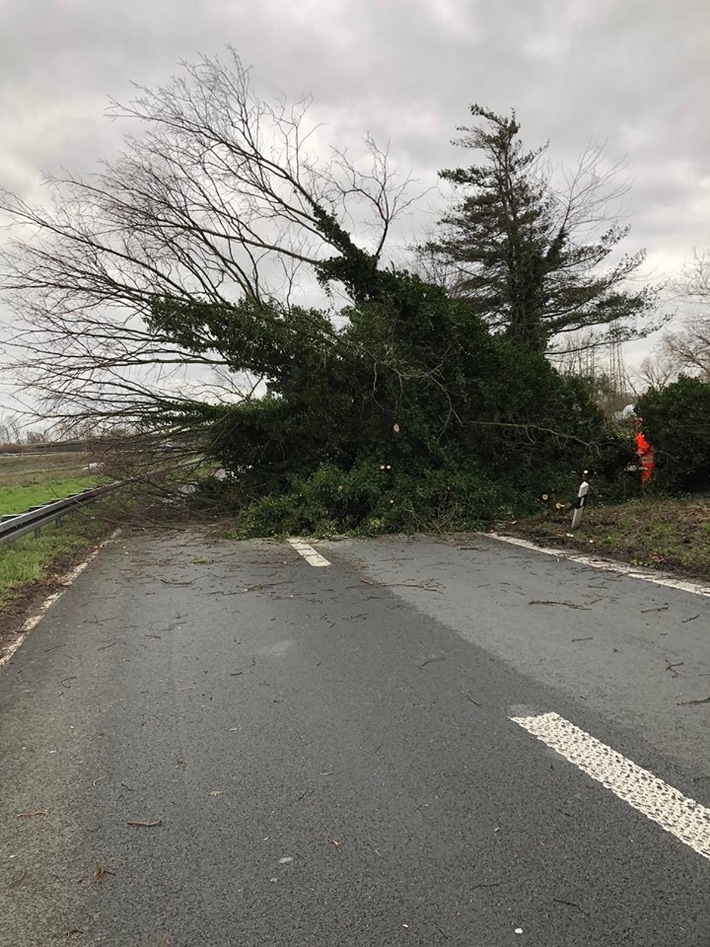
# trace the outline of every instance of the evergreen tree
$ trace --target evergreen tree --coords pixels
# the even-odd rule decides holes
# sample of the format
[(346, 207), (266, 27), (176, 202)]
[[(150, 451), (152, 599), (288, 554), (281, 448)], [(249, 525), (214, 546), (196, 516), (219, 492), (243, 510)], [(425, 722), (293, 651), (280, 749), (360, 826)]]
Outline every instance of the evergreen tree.
[(600, 152), (587, 152), (565, 193), (557, 192), (543, 170), (541, 159), (548, 146), (525, 151), (515, 113), (507, 118), (474, 104), (469, 111), (482, 122), (474, 128), (459, 128), (466, 136), (454, 144), (482, 152), (482, 161), (467, 168), (440, 170), (440, 176), (462, 191), (462, 197), (441, 222), (441, 237), (421, 247), (420, 254), (445, 263), (453, 277), (448, 288), (455, 296), (465, 299), (494, 331), (503, 331), (513, 343), (544, 353), (551, 339), (560, 333), (612, 323), (628, 337), (640, 334), (634, 318), (649, 311), (653, 298), (652, 290), (630, 291), (624, 283), (644, 261), (644, 252), (609, 260), (629, 231), (614, 222), (595, 238), (590, 238), (590, 228), (602, 216), (611, 180), (598, 172)]

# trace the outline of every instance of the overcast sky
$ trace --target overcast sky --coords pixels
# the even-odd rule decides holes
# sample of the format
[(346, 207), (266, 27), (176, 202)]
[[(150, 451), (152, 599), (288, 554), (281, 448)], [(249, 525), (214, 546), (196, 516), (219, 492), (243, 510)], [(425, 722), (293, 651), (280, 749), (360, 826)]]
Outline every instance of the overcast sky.
[(347, 143), (370, 131), (379, 141), (390, 140), (393, 159), (427, 184), (435, 182), (437, 169), (471, 162), (450, 144), (456, 125), (468, 122), (467, 106), (475, 101), (500, 111), (516, 108), (525, 142), (532, 146), (550, 139), (553, 158), (572, 163), (590, 139), (605, 141), (609, 161), (625, 160), (633, 187), (627, 200), (634, 235), (628, 249), (647, 247), (650, 265), (660, 274), (672, 272), (696, 246), (710, 246), (710, 123), (707, 119), (710, 94), (710, 2), (704, 0), (346, 0), (127, 0), (105, 3), (94, 0), (0, 0), (0, 185), (31, 196), (44, 172), (64, 167), (80, 173), (117, 154), (123, 129), (103, 116), (109, 97), (130, 98), (132, 82), (151, 86), (174, 74), (178, 61), (221, 52), (230, 43), (253, 72), (255, 84), (266, 93), (312, 94), (318, 116), (328, 120), (331, 141)]

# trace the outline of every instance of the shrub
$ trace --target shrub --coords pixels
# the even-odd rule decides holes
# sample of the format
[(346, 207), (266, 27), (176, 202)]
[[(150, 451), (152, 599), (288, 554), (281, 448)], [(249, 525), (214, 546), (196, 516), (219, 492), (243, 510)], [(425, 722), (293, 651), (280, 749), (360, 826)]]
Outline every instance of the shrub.
[(644, 419), (643, 430), (656, 452), (656, 479), (659, 487), (673, 493), (701, 491), (710, 489), (710, 384), (691, 377), (681, 377), (678, 381), (660, 390), (652, 388), (637, 401), (636, 413)]

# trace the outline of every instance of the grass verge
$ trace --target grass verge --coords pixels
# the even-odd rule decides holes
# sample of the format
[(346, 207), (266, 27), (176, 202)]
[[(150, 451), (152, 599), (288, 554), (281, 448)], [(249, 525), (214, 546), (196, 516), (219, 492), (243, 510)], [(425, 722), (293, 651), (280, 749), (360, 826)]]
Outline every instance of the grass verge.
[(59, 527), (52, 524), (43, 528), (40, 537), (27, 536), (9, 546), (0, 548), (0, 619), (4, 610), (30, 586), (37, 586), (68, 569), (108, 534), (113, 527), (113, 517), (107, 517), (106, 503), (98, 502), (66, 516)]
[(679, 498), (665, 498), (649, 495), (617, 505), (595, 507), (592, 493), (580, 527), (570, 536), (571, 510), (547, 511), (529, 519), (500, 524), (500, 531), (525, 538), (543, 545), (565, 547), (608, 556), (638, 566), (673, 572), (683, 576), (710, 581), (710, 495)]
[(53, 480), (41, 483), (0, 486), (0, 516), (12, 513), (19, 513), (31, 507), (46, 504), (97, 485), (104, 479), (98, 476), (87, 476)]

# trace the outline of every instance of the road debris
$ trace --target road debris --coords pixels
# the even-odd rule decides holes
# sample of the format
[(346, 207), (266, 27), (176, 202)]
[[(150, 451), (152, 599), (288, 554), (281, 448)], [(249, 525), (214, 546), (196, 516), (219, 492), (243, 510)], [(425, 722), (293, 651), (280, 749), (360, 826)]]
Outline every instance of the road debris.
[(161, 819), (151, 821), (127, 820), (127, 825), (135, 827), (155, 827), (163, 825), (163, 820)]
[(220, 797), (223, 793), (223, 791), (219, 790), (213, 790), (209, 792), (209, 796), (213, 798)]
[(553, 902), (564, 905), (572, 907), (576, 909), (582, 913), (586, 917), (590, 917), (589, 913), (584, 910), (579, 904), (567, 900), (556, 898), (552, 898)]
[(92, 880), (94, 884), (102, 882), (108, 875), (115, 875), (115, 872), (110, 868), (97, 864), (96, 867), (94, 876)]
[(18, 887), (23, 881), (27, 874), (27, 869), (23, 869), (19, 876), (12, 880), (7, 886), (10, 889)]
[(28, 811), (17, 813), (17, 817), (24, 818), (43, 817), (47, 817), (49, 814), (48, 810), (32, 810)]
[(684, 662), (682, 661), (675, 663), (671, 663), (666, 657), (666, 670), (670, 672), (674, 678), (679, 677), (678, 672), (674, 669), (680, 666), (683, 666)]
[(558, 605), (580, 610), (591, 610), (590, 606), (576, 604), (576, 603), (566, 601), (544, 600), (532, 600), (527, 603), (531, 605), (557, 606)]
[(677, 706), (694, 705), (701, 704), (710, 703), (710, 696), (702, 699), (696, 699), (678, 702), (677, 701)]
[(435, 656), (430, 658), (429, 658), (417, 667), (421, 670), (428, 664), (447, 660), (445, 656)]

